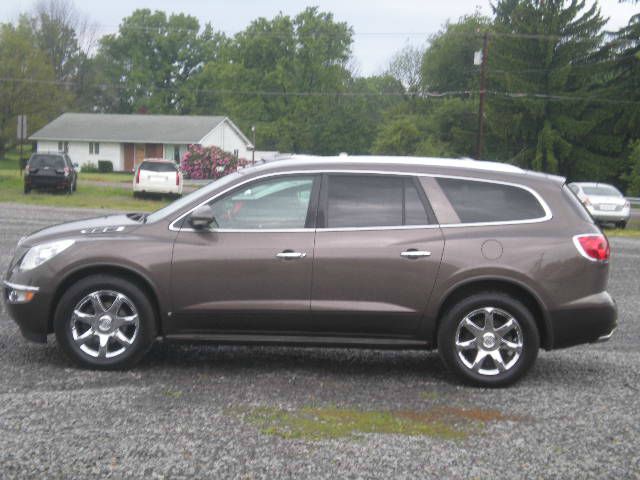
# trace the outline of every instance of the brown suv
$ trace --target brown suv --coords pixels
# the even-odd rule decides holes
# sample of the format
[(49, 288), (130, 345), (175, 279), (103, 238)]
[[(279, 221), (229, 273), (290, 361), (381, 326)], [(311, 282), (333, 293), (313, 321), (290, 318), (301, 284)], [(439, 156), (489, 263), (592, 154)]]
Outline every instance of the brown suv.
[(63, 350), (79, 364), (96, 368), (123, 368), (139, 360), (158, 336), (168, 340), (423, 349), (437, 348), (448, 366), (467, 381), (486, 386), (508, 385), (522, 376), (535, 361), (539, 348), (552, 349), (609, 339), (616, 325), (616, 305), (607, 291), (609, 243), (562, 178), (525, 171), (505, 164), (459, 160), (343, 156), (335, 158), (298, 157), (233, 173), (149, 215), (139, 214), (117, 215), (63, 224), (42, 230), (21, 240), (6, 277), (4, 297), (9, 311), (27, 339), (42, 342), (53, 332)]

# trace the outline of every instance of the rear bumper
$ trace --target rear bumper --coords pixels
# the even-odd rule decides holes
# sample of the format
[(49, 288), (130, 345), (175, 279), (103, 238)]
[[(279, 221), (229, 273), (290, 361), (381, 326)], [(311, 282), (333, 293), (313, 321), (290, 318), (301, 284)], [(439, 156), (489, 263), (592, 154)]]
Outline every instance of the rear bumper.
[(147, 183), (143, 184), (133, 184), (133, 192), (147, 193), (178, 194), (178, 195), (182, 194), (183, 188), (182, 184), (180, 185), (152, 184)]
[(617, 308), (615, 302), (608, 292), (602, 292), (578, 300), (557, 310), (550, 312), (550, 316), (553, 340), (552, 349), (564, 348), (580, 344), (591, 343), (608, 340), (612, 335), (617, 325)]
[(25, 178), (25, 185), (34, 188), (68, 188), (72, 182), (71, 177), (62, 177), (30, 176)]
[(614, 212), (616, 211), (611, 211), (589, 210), (589, 211), (594, 220), (602, 222), (613, 222), (628, 221), (630, 217), (630, 209), (623, 209), (625, 210)]

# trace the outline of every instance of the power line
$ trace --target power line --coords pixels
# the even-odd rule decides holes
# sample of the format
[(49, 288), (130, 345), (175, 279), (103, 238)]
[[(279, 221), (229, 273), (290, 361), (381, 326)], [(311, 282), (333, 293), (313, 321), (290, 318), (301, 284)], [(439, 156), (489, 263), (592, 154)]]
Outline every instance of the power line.
[[(406, 97), (429, 98), (464, 97), (479, 95), (481, 90), (428, 91), (410, 92), (365, 92), (333, 91), (292, 91), (246, 90), (212, 89), (206, 89), (194, 88), (195, 93), (207, 93), (218, 95), (256, 96), (273, 97), (387, 97)], [(640, 101), (614, 99), (598, 96), (586, 96), (538, 93), (534, 92), (507, 92), (491, 90), (487, 90), (486, 93), (495, 96), (517, 99), (524, 98), (558, 101), (581, 101), (598, 103), (621, 104), (640, 105)], [(0, 77), (0, 83), (20, 83), (54, 85), (71, 87), (80, 85), (75, 82), (21, 78)], [(129, 89), (126, 85), (106, 84), (89, 84), (84, 86), (106, 89), (110, 88), (118, 90)], [(172, 90), (167, 87), (155, 87), (156, 90)]]

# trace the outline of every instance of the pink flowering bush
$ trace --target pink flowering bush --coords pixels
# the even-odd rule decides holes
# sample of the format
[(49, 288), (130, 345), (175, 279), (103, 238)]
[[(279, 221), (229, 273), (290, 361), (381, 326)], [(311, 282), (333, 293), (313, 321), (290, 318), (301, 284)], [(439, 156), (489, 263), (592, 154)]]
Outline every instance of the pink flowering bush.
[(190, 179), (216, 179), (224, 176), (237, 170), (237, 168), (246, 166), (248, 162), (243, 159), (236, 159), (235, 156), (214, 146), (206, 147), (196, 144), (188, 145), (188, 149), (181, 160), (181, 167), (184, 177)]

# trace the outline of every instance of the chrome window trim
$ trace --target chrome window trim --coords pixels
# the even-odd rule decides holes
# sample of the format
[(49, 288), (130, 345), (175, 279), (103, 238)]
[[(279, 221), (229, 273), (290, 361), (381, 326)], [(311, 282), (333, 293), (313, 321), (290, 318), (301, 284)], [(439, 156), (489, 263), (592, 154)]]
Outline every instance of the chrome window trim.
[(387, 171), (371, 169), (346, 170), (340, 169), (316, 169), (312, 170), (295, 170), (283, 172), (273, 172), (246, 179), (216, 194), (209, 197), (178, 217), (170, 223), (169, 230), (179, 232), (199, 232), (193, 228), (179, 228), (174, 225), (180, 221), (202, 205), (206, 204), (247, 183), (275, 176), (294, 175), (341, 174), (360, 174), (389, 175), (455, 179), (506, 185), (522, 189), (532, 194), (542, 207), (545, 213), (543, 217), (532, 219), (505, 221), (448, 224), (434, 224), (423, 226), (374, 226), (368, 227), (322, 228), (268, 229), (208, 229), (207, 232), (234, 233), (279, 233), (288, 232), (293, 233), (300, 232), (355, 231), (390, 230), (402, 230), (428, 228), (454, 228), (528, 224), (545, 222), (553, 218), (551, 210), (547, 203), (534, 189), (522, 184), (504, 181), (462, 176), (396, 171)]
[(24, 285), (12, 283), (5, 280), (3, 282), (5, 286), (14, 290), (25, 291), (38, 292), (40, 289), (40, 287)]

